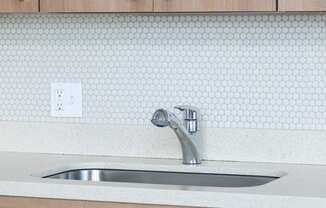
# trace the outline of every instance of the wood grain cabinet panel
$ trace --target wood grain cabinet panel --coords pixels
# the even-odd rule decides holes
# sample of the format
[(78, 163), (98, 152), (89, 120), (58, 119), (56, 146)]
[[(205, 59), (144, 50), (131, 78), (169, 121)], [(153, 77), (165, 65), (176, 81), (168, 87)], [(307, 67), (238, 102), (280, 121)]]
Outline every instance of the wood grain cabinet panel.
[(279, 11), (326, 11), (326, 0), (279, 0)]
[[(182, 207), (171, 206), (151, 205), (134, 204), (118, 203), (95, 202), (82, 201), (64, 200), (49, 199), (35, 198), (13, 197), (0, 197), (0, 208), (182, 208)], [(184, 208), (188, 207), (183, 207)]]
[(6, 13), (17, 12), (38, 12), (39, 10), (39, 0), (0, 0), (0, 12)]
[(114, 203), (110, 203), (90, 202), (86, 202), (85, 207), (86, 208), (191, 208), (189, 207), (181, 207), (171, 206), (155, 205), (151, 205), (133, 204), (128, 204)]
[(85, 202), (80, 201), (60, 200), (45, 199), (35, 198), (12, 197), (0, 197), (0, 208), (84, 208), (84, 206)]
[(41, 12), (153, 12), (153, 0), (40, 0), (40, 8)]
[(241, 11), (276, 11), (276, 0), (154, 0), (154, 11), (157, 12), (231, 12), (236, 11), (234, 12)]

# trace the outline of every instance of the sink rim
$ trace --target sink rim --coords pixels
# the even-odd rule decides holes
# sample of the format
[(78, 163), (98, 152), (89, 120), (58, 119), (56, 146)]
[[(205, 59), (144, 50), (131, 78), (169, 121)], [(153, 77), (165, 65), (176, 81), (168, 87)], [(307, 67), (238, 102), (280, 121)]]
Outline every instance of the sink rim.
[(249, 174), (240, 174), (236, 173), (234, 174), (230, 173), (226, 173), (200, 172), (177, 171), (166, 171), (162, 170), (134, 169), (106, 168), (73, 168), (71, 169), (61, 170), (54, 173), (48, 174), (46, 175), (42, 174), (42, 176), (38, 176), (38, 177), (45, 178), (49, 178), (49, 177), (65, 173), (69, 172), (78, 171), (98, 170), (103, 171), (107, 170), (118, 171), (126, 171), (145, 172), (165, 173), (187, 174), (206, 175), (212, 175), (231, 176), (236, 176), (253, 177), (257, 177), (276, 178), (281, 178), (284, 176), (282, 175), (270, 175), (272, 174), (267, 175)]
[[(65, 181), (71, 181), (97, 183), (119, 183), (128, 184), (151, 185), (176, 186), (194, 187), (215, 188), (250, 188), (262, 186), (269, 184), (273, 182), (277, 181), (283, 177), (279, 175), (278, 176), (251, 174), (239, 174), (208, 172), (199, 172), (177, 171), (150, 170), (134, 169), (130, 169), (108, 168), (96, 168), (77, 168), (67, 169), (40, 176), (42, 179), (50, 180)], [(248, 180), (253, 179), (251, 180), (258, 179), (266, 179), (267, 182), (263, 182), (262, 184), (254, 185), (241, 185), (233, 186), (229, 185), (227, 186), (217, 185), (211, 184), (213, 185), (207, 185), (185, 184), (165, 183), (151, 182), (153, 183), (143, 182), (117, 181), (112, 180), (102, 181), (85, 180), (81, 179), (52, 178), (50, 177), (58, 176), (75, 172), (78, 173), (78, 172), (85, 171), (114, 171), (142, 173), (167, 174), (177, 174), (194, 175), (198, 177), (206, 176), (237, 177), (237, 181), (242, 177), (246, 178)]]
[[(72, 170), (95, 169), (127, 170), (141, 171), (164, 172), (186, 173), (201, 174), (199, 173), (208, 174), (235, 175), (265, 176), (270, 177), (275, 177), (282, 178), (288, 175), (287, 172), (282, 170), (277, 167), (272, 169), (263, 167), (256, 166), (252, 167), (250, 163), (244, 162), (222, 161), (213, 161), (216, 162), (222, 162), (222, 164), (216, 164), (212, 165), (204, 163), (200, 165), (189, 165), (189, 166), (177, 164), (165, 164), (143, 163), (129, 163), (109, 161), (110, 162), (99, 162), (93, 161), (91, 162), (84, 162), (68, 163), (64, 165), (56, 165), (52, 168), (48, 168), (41, 170), (37, 172), (32, 172), (29, 176), (40, 178), (51, 175)], [(238, 167), (238, 164), (250, 164), (246, 168)], [(208, 162), (213, 162), (211, 161), (205, 161)], [(223, 164), (224, 163), (228, 165)]]

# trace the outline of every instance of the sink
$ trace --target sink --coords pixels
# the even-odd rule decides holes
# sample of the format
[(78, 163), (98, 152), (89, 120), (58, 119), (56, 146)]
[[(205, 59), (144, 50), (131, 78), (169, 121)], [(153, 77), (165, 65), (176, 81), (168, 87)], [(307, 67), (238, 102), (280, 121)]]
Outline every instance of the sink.
[(102, 182), (138, 183), (143, 184), (154, 184), (171, 185), (194, 186), (224, 187), (249, 187), (263, 185), (278, 179), (280, 177), (268, 176), (238, 175), (222, 174), (200, 173), (165, 172), (161, 171), (150, 171), (128, 170), (102, 169), (80, 169), (78, 170), (71, 170), (50, 175), (42, 178), (52, 179), (73, 180), (83, 181)]

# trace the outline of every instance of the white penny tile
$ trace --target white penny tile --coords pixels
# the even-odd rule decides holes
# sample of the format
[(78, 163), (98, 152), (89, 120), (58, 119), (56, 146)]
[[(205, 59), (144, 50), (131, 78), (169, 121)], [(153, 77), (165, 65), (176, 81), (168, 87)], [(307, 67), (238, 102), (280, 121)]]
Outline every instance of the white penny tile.
[[(184, 104), (191, 104), (201, 109), (204, 127), (221, 128), (313, 129), (326, 130), (326, 14), (273, 14), (209, 15), (169, 16), (93, 14), (1, 14), (0, 21), (0, 120), (36, 122), (61, 122), (149, 126), (152, 112), (159, 107), (171, 108), (175, 105)], [(50, 113), (50, 82), (74, 82), (81, 81), (83, 85), (83, 108), (84, 116), (80, 118), (51, 118)]]

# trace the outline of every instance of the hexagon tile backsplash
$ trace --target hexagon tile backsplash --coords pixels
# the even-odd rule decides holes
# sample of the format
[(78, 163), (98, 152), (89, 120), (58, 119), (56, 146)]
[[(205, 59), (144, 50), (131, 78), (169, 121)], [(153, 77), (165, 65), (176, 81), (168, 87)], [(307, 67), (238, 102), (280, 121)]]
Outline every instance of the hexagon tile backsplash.
[[(0, 119), (9, 121), (62, 122), (108, 124), (149, 125), (149, 119), (156, 108), (163, 107), (172, 107), (178, 104), (191, 104), (201, 108), (205, 127), (232, 128), (310, 129), (326, 130), (326, 15), (322, 14), (297, 15), (293, 14), (269, 14), (209, 15), (169, 16), (93, 14), (32, 14), (25, 15), (0, 15)], [(81, 81), (83, 85), (83, 117), (79, 119), (50, 118), (50, 83), (56, 81)]]

